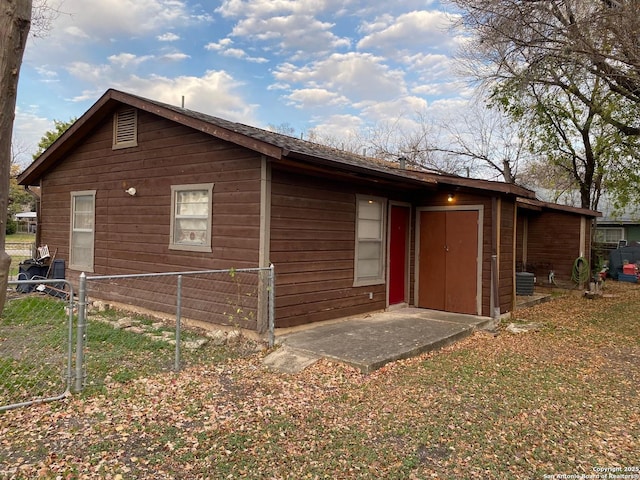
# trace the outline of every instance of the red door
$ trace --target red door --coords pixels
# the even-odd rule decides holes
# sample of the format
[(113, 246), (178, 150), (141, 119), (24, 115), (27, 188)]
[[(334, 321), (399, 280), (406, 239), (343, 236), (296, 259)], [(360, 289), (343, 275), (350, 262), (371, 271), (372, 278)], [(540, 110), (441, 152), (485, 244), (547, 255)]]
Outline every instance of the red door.
[(442, 211), (425, 211), (420, 213), (420, 249), (418, 306), (433, 309), (459, 313), (477, 314), (478, 258), (478, 210), (458, 210)]
[(389, 277), (389, 305), (393, 305), (405, 302), (406, 300), (407, 284), (406, 286), (407, 274), (406, 270), (407, 262), (407, 252), (410, 209), (407, 207), (392, 205), (390, 216)]

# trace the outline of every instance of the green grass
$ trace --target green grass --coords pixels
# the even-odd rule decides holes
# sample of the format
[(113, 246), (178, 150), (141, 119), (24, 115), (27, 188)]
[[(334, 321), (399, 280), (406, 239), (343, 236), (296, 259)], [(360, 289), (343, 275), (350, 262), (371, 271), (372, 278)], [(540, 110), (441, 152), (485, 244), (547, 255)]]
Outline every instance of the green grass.
[[(639, 286), (614, 284), (607, 288), (607, 297), (591, 300), (569, 295), (517, 313), (517, 320), (544, 324), (539, 331), (513, 335), (500, 328), (498, 336), (478, 333), (440, 351), (393, 363), (369, 375), (324, 360), (296, 375), (286, 375), (268, 370), (259, 355), (239, 358), (228, 357), (187, 370), (178, 375), (150, 375), (108, 387), (104, 394), (44, 406), (34, 414), (30, 411), (14, 411), (0, 417), (0, 431), (9, 435), (0, 445), (0, 477), (3, 464), (30, 477), (54, 478), (76, 468), (75, 477), (176, 478), (461, 479), (522, 479), (592, 474), (595, 467), (635, 467), (640, 459), (637, 440), (640, 436), (640, 363)], [(164, 351), (159, 347), (132, 342), (107, 330), (97, 330), (88, 343), (95, 348), (115, 339), (110, 348), (136, 357), (142, 349), (152, 356), (141, 356), (148, 364)], [(105, 373), (109, 363), (123, 364), (129, 361), (116, 354), (105, 360)], [(48, 456), (52, 445), (57, 453), (55, 460)]]
[(26, 233), (15, 233), (17, 234), (7, 235), (6, 238), (6, 243), (33, 243), (35, 240), (35, 235)]
[[(17, 243), (21, 244), (32, 243), (35, 241), (35, 234), (18, 233), (16, 234), (6, 236), (6, 244)], [(12, 279), (16, 279), (19, 272), (19, 264), (28, 259), (32, 256), (11, 255), (12, 260), (10, 265), (9, 278)]]
[(61, 395), (65, 390), (66, 385), (68, 341), (68, 320), (63, 303), (49, 297), (26, 296), (22, 298), (10, 299), (7, 303), (0, 319), (0, 405), (31, 400), (35, 398)]
[[(51, 297), (33, 294), (9, 300), (0, 320), (0, 393), (0, 405), (27, 401), (23, 398), (9, 398), (17, 395), (39, 397), (43, 395), (43, 390), (36, 385), (58, 385), (59, 393), (65, 390), (62, 383), (65, 372), (67, 345), (69, 335), (65, 302)], [(117, 328), (103, 320), (115, 320), (125, 315), (112, 309), (100, 314), (92, 313), (88, 317), (85, 348), (86, 366), (84, 397), (104, 391), (105, 383), (114, 382), (123, 383), (162, 372), (172, 371), (175, 366), (175, 345), (168, 340), (153, 339), (139, 333)], [(181, 352), (181, 366), (207, 361), (219, 361), (234, 355), (228, 348), (206, 346), (194, 351), (183, 348)], [(132, 319), (147, 327), (151, 333), (174, 332), (175, 328), (168, 325), (151, 328), (155, 320), (135, 314)], [(184, 330), (181, 335), (182, 341), (190, 341), (200, 336), (194, 332)], [(76, 327), (74, 324), (72, 346), (74, 352)]]

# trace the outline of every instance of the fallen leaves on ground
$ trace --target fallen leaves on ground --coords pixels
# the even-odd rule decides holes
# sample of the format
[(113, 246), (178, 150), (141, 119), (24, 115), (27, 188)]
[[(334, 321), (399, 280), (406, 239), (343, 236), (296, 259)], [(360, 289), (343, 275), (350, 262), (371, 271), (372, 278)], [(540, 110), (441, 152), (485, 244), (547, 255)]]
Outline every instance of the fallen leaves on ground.
[(262, 353), (124, 383), (110, 383), (103, 394), (85, 398), (76, 395), (63, 401), (10, 411), (0, 416), (0, 478), (268, 478), (272, 479), (299, 478), (541, 478), (545, 475), (593, 474), (596, 468), (640, 466), (640, 313), (640, 290), (636, 285), (608, 284), (605, 297), (591, 300), (569, 294), (545, 304), (519, 311), (512, 321), (542, 324), (540, 330), (516, 335), (503, 331), (497, 336), (480, 332), (443, 350), (390, 364), (367, 376), (349, 367), (323, 360), (294, 376), (273, 372), (262, 366)]

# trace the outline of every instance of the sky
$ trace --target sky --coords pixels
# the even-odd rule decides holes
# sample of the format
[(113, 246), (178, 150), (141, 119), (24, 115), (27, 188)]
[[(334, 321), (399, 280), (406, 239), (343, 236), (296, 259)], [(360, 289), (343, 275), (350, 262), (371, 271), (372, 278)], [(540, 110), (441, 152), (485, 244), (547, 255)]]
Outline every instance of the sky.
[(312, 131), (333, 139), (380, 123), (405, 123), (409, 129), (417, 112), (434, 118), (461, 109), (473, 93), (470, 87), (454, 74), (453, 56), (465, 39), (463, 33), (453, 27), (457, 18), (452, 7), (432, 0), (225, 0), (199, 2), (190, 0), (47, 0), (60, 11), (47, 30), (29, 38), (20, 75), (13, 143), (21, 163), (28, 164), (42, 134), (53, 128), (53, 119), (65, 121), (82, 115), (109, 87), (179, 106), (183, 97), (186, 108), (262, 128), (286, 125), (302, 136)]

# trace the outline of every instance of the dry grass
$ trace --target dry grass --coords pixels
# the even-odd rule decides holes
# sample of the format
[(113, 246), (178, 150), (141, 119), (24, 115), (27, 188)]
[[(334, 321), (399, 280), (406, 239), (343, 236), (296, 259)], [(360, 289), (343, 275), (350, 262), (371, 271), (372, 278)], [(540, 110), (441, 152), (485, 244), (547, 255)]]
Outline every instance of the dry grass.
[(441, 351), (394, 363), (366, 377), (351, 368), (323, 361), (294, 376), (265, 370), (260, 354), (204, 364), (176, 375), (139, 378), (130, 382), (110, 384), (105, 394), (8, 412), (0, 417), (0, 475), (16, 478), (203, 478), (444, 478), (542, 478), (546, 475), (592, 475), (596, 468), (632, 468), (640, 465), (640, 395), (640, 286), (612, 283), (605, 298), (589, 300), (570, 295), (518, 313), (518, 321), (543, 323), (541, 331), (515, 335), (502, 332), (497, 336), (479, 333)]

